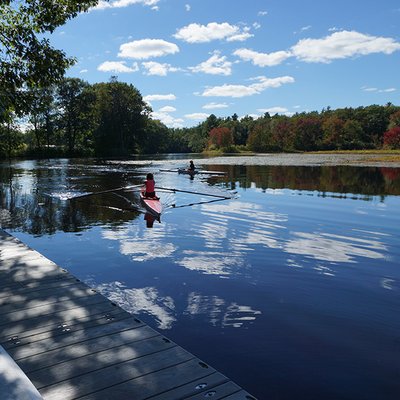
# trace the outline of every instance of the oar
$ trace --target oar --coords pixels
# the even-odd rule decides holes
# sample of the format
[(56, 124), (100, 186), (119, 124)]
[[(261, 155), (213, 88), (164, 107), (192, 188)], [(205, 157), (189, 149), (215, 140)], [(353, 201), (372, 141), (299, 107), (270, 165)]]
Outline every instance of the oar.
[(156, 189), (168, 190), (174, 192), (180, 192), (192, 194), (201, 195), (212, 197), (214, 197), (224, 199), (230, 199), (233, 197), (224, 196), (220, 195), (216, 195), (207, 193), (196, 192), (184, 190), (175, 189), (171, 188), (160, 187), (156, 187)]
[(72, 197), (71, 200), (80, 198), (87, 197), (95, 195), (113, 192), (128, 190), (139, 187), (143, 186), (143, 184), (141, 184), (139, 185), (127, 186), (123, 187), (115, 188), (102, 191), (86, 193), (85, 194)]
[(215, 202), (223, 201), (227, 199), (224, 198), (217, 198), (219, 199), (215, 199), (206, 201), (199, 202), (186, 204), (180, 205), (171, 204), (173, 205), (166, 207), (169, 208), (180, 208), (192, 206), (198, 205), (207, 204)]

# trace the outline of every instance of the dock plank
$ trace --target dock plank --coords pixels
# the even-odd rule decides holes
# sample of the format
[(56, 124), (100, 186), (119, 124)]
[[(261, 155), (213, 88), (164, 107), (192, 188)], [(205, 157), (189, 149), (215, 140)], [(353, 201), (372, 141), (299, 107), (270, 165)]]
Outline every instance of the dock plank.
[(107, 350), (100, 351), (96, 353), (92, 353), (82, 357), (60, 363), (54, 368), (52, 368), (50, 375), (47, 367), (40, 370), (35, 371), (30, 374), (30, 378), (35, 384), (39, 388), (44, 386), (53, 385), (58, 382), (64, 381), (108, 367), (128, 361), (160, 352), (169, 348), (177, 346), (173, 343), (164, 341), (161, 335), (138, 341), (135, 346), (128, 347), (124, 343), (117, 347), (113, 347)]
[(57, 336), (35, 341), (28, 340), (25, 344), (22, 339), (21, 342), (23, 345), (8, 349), (8, 351), (16, 361), (17, 360), (35, 355), (41, 353), (50, 351), (55, 349), (72, 345), (95, 338), (105, 336), (138, 327), (144, 324), (140, 322), (136, 322), (136, 318), (132, 316), (132, 317), (100, 326), (92, 327), (83, 331), (70, 332), (72, 333), (68, 335)]
[(14, 312), (20, 310), (32, 308), (39, 306), (56, 303), (63, 302), (67, 300), (73, 300), (76, 298), (93, 296), (96, 292), (85, 285), (81, 284), (77, 284), (66, 288), (54, 288), (41, 291), (32, 292), (25, 295), (19, 294), (2, 301), (0, 299), (0, 316), (9, 312)]
[(84, 330), (96, 326), (108, 324), (110, 320), (117, 321), (131, 317), (130, 314), (118, 308), (117, 308), (105, 313), (96, 314), (74, 321), (65, 321), (61, 324), (51, 325), (27, 331), (17, 335), (19, 343), (16, 343), (8, 337), (4, 340), (0, 342), (6, 349), (8, 349), (19, 346), (24, 343), (28, 343), (63, 335), (69, 335), (73, 332)]
[[(78, 392), (80, 397), (100, 390), (132, 379), (137, 377), (146, 375), (189, 360), (193, 358), (191, 354), (179, 347), (176, 346), (157, 353), (108, 367), (50, 386), (42, 388), (38, 388), (41, 395), (47, 400), (71, 400), (77, 397)], [(118, 397), (113, 395), (113, 400), (126, 399), (126, 397)]]
[(15, 283), (12, 285), (0, 287), (0, 299), (4, 299), (8, 298), (12, 296), (21, 295), (26, 295), (32, 292), (41, 292), (41, 291), (53, 288), (60, 288), (69, 286), (73, 285), (77, 282), (80, 282), (80, 280), (74, 277), (68, 278), (64, 278), (66, 279), (47, 282), (41, 282), (37, 280), (29, 283)]
[[(148, 397), (149, 400), (170, 400), (183, 399), (200, 393), (204, 393), (210, 390), (210, 388), (220, 385), (230, 380), (227, 377), (211, 368), (208, 370), (200, 367), (197, 359), (189, 361), (187, 366), (182, 363), (183, 371), (179, 372), (179, 376), (185, 378), (180, 382), (174, 381), (175, 386), (166, 390), (161, 390), (155, 395)], [(190, 363), (194, 363), (193, 367)], [(91, 399), (85, 399), (86, 400), (93, 400)]]
[[(111, 398), (116, 395), (117, 398), (126, 399), (131, 398), (137, 400), (151, 399), (152, 400), (171, 400), (182, 399), (197, 393), (204, 393), (209, 384), (214, 386), (228, 381), (228, 378), (218, 373), (210, 367), (206, 369), (200, 365), (198, 359), (191, 359), (191, 360), (169, 368), (164, 369), (155, 373), (133, 379), (123, 383), (83, 397), (81, 400), (89, 400), (106, 399)], [(179, 380), (175, 379), (179, 375)]]
[[(205, 392), (196, 394), (187, 398), (187, 400), (202, 400), (205, 398), (211, 398), (217, 400), (224, 399), (228, 396), (233, 395), (241, 391), (240, 387), (231, 381), (229, 381), (217, 386), (211, 387), (213, 388), (208, 388)], [(242, 400), (246, 398), (243, 396)]]
[(89, 318), (93, 315), (101, 313), (107, 314), (111, 311), (116, 309), (116, 304), (107, 300), (105, 300), (98, 303), (91, 304), (90, 307), (84, 307), (77, 305), (73, 307), (42, 315), (38, 315), (30, 318), (21, 318), (15, 321), (4, 321), (0, 318), (0, 338), (6, 338), (17, 335), (23, 337), (25, 332), (29, 332), (35, 330), (45, 329), (50, 326), (57, 326), (67, 321), (78, 321), (85, 318)]
[(25, 372), (31, 372), (38, 369), (51, 367), (58, 364), (67, 361), (71, 361), (86, 356), (90, 354), (125, 345), (128, 347), (135, 344), (135, 342), (149, 338), (159, 336), (159, 334), (149, 327), (145, 325), (136, 328), (101, 337), (90, 339), (82, 343), (77, 344), (73, 346), (59, 348), (22, 359), (17, 362)]
[(54, 314), (61, 311), (64, 311), (78, 307), (82, 307), (87, 306), (94, 304), (104, 304), (110, 302), (100, 295), (91, 295), (84, 297), (78, 298), (73, 301), (68, 300), (66, 301), (41, 305), (26, 309), (14, 311), (9, 311), (6, 313), (0, 315), (0, 326), (5, 324), (14, 323), (19, 321), (37, 317), (49, 314)]

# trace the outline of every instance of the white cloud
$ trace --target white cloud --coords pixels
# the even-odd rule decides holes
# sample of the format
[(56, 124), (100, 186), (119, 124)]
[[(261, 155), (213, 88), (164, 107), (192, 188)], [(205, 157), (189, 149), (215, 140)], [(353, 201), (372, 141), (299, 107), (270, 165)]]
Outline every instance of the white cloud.
[(175, 112), (176, 110), (176, 108), (171, 106), (167, 106), (163, 107), (158, 111), (164, 113)]
[(176, 44), (160, 39), (143, 39), (122, 44), (120, 47), (120, 51), (118, 54), (119, 57), (127, 58), (142, 59), (147, 59), (151, 57), (158, 57), (179, 52), (179, 48)]
[(143, 62), (142, 65), (147, 71), (145, 74), (148, 75), (152, 75), (165, 76), (170, 72), (175, 72), (179, 70), (178, 68), (173, 67), (169, 64), (165, 63), (164, 64), (151, 61), (149, 62)]
[(224, 103), (218, 103), (213, 102), (206, 104), (201, 108), (206, 109), (217, 109), (228, 108), (229, 106), (228, 104)]
[(151, 118), (159, 120), (168, 127), (177, 128), (183, 127), (183, 124), (184, 120), (180, 118), (176, 118), (172, 116), (167, 112), (163, 112), (160, 110), (161, 111), (151, 113)]
[(202, 96), (207, 97), (215, 96), (218, 97), (230, 97), (237, 98), (259, 94), (263, 91), (269, 88), (276, 88), (288, 83), (292, 83), (295, 81), (293, 77), (289, 76), (285, 76), (274, 78), (269, 78), (262, 76), (251, 79), (256, 82), (247, 86), (245, 85), (229, 85), (225, 84), (221, 86), (217, 86), (208, 88), (203, 92)]
[(92, 10), (99, 10), (117, 8), (122, 8), (127, 7), (131, 5), (139, 4), (147, 6), (153, 6), (152, 9), (156, 8), (158, 7), (153, 7), (160, 1), (158, 0), (126, 0), (106, 1), (100, 0), (97, 6), (93, 7)]
[(224, 75), (226, 76), (231, 75), (232, 70), (231, 69), (232, 63), (226, 60), (226, 56), (221, 56), (219, 51), (215, 51), (211, 57), (207, 60), (201, 63), (195, 67), (190, 67), (189, 69), (194, 72), (202, 72), (207, 74), (218, 75)]
[(269, 13), (266, 11), (259, 11), (258, 14), (258, 16), (265, 16)]
[(237, 41), (244, 41), (254, 36), (253, 34), (249, 33), (250, 29), (247, 27), (245, 27), (242, 32), (239, 33), (235, 35), (229, 36), (227, 39), (228, 42)]
[(155, 94), (151, 95), (148, 95), (143, 98), (145, 102), (155, 101), (174, 100), (176, 100), (176, 96), (173, 94), (165, 94), (167, 95), (159, 94)]
[(185, 10), (189, 12), (191, 10), (191, 6), (189, 4), (185, 4)]
[(207, 118), (211, 114), (204, 113), (194, 113), (190, 114), (185, 114), (185, 118), (192, 120), (203, 120)]
[(206, 25), (202, 25), (194, 23), (188, 25), (178, 30), (174, 37), (189, 43), (203, 43), (210, 42), (214, 40), (241, 41), (245, 40), (253, 35), (249, 33), (247, 27), (243, 29), (225, 22), (220, 24), (213, 22)]
[(99, 65), (97, 69), (98, 70), (102, 72), (106, 72), (125, 73), (129, 73), (138, 71), (139, 68), (136, 62), (131, 66), (133, 67), (128, 67), (124, 61), (106, 61)]
[(372, 87), (362, 87), (361, 89), (364, 91), (369, 92), (373, 92), (378, 91), (378, 88)]
[(336, 32), (321, 39), (305, 39), (301, 40), (291, 49), (294, 56), (303, 61), (308, 62), (317, 62), (328, 63), (335, 59), (341, 59), (354, 56), (365, 55), (373, 53), (379, 53), (390, 54), (397, 50), (400, 50), (400, 44), (391, 38), (379, 37), (364, 34), (354, 31), (344, 31)]
[(274, 107), (267, 108), (261, 109), (257, 109), (258, 112), (265, 114), (265, 113), (269, 113), (270, 115), (281, 114), (289, 116), (293, 115), (293, 112), (289, 112), (288, 108), (277, 106)]
[(291, 52), (285, 51), (279, 51), (271, 53), (260, 53), (249, 49), (241, 48), (233, 52), (233, 54), (239, 57), (245, 61), (251, 61), (255, 65), (262, 67), (279, 65), (288, 58), (292, 56)]
[(396, 91), (396, 88), (395, 88), (379, 89), (375, 87), (368, 87), (365, 86), (361, 87), (361, 90), (368, 92), (384, 93), (388, 93)]
[(89, 72), (88, 71), (88, 69), (83, 69), (78, 72), (82, 74)]

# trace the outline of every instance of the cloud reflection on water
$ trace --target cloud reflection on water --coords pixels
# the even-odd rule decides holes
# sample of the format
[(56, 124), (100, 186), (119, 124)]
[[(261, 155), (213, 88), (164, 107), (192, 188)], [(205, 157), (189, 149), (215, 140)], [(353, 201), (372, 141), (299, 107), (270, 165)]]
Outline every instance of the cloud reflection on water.
[(386, 247), (381, 243), (375, 240), (370, 239), (366, 240), (355, 237), (320, 233), (291, 232), (292, 238), (288, 240), (284, 247), (284, 251), (289, 253), (302, 255), (316, 259), (330, 262), (353, 263), (357, 262), (355, 257), (365, 257), (373, 259), (381, 259), (385, 256), (376, 250), (386, 250)]
[(123, 228), (119, 228), (118, 230), (103, 230), (102, 233), (103, 238), (120, 242), (120, 253), (124, 255), (130, 256), (133, 261), (139, 262), (143, 262), (159, 258), (171, 257), (176, 250), (176, 246), (171, 243), (165, 242), (165, 235), (163, 230), (146, 230), (143, 234), (137, 225), (130, 225)]
[(104, 283), (97, 286), (97, 289), (110, 300), (116, 303), (125, 310), (133, 314), (144, 313), (148, 314), (155, 318), (158, 328), (163, 329), (170, 329), (176, 320), (175, 311), (174, 312), (175, 306), (173, 298), (169, 296), (161, 296), (156, 287), (133, 288), (129, 288), (117, 281), (109, 283)]
[[(154, 287), (134, 288), (129, 288), (121, 282), (115, 281), (116, 282), (105, 283), (97, 285), (97, 289), (104, 295), (127, 311), (133, 314), (145, 313), (153, 317), (159, 329), (171, 329), (173, 324), (177, 321), (178, 317), (174, 299), (170, 296), (162, 296), (158, 289)], [(253, 322), (262, 311), (254, 310), (249, 306), (240, 305), (235, 302), (228, 303), (223, 299), (217, 296), (205, 296), (195, 292), (190, 292), (187, 297), (187, 305), (184, 309), (183, 314), (193, 316), (202, 315), (206, 315), (210, 324), (216, 326), (239, 328), (245, 324)], [(93, 282), (87, 281), (87, 283), (93, 285)]]
[(256, 320), (256, 316), (261, 314), (261, 311), (255, 310), (248, 306), (239, 305), (235, 303), (226, 304), (224, 300), (217, 296), (204, 296), (195, 292), (189, 293), (188, 302), (188, 306), (184, 313), (192, 315), (199, 315), (203, 314), (209, 317), (209, 322), (214, 326), (221, 325), (222, 327), (226, 327), (230, 326), (236, 328), (240, 328), (246, 323)]

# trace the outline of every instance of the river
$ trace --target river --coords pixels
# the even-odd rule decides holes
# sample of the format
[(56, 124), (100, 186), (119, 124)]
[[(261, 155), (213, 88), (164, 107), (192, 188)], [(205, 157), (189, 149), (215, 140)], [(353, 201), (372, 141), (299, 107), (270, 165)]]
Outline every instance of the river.
[[(400, 169), (387, 166), (333, 165), (336, 163), (275, 161), (269, 156), (208, 158), (193, 155), (196, 166), (227, 174), (190, 176), (159, 171), (188, 165), (188, 156), (145, 157), (131, 160), (51, 160), (3, 162), (0, 167), (1, 191), (1, 227), (72, 273), (242, 386), (260, 399), (400, 399)], [(163, 215), (149, 227), (136, 191), (107, 193), (77, 198), (81, 195), (142, 183), (148, 171), (153, 173), (158, 187), (175, 188), (184, 192), (158, 191), (165, 208)], [(231, 197), (220, 199), (204, 195)]]

